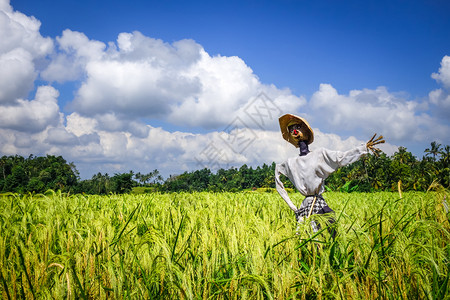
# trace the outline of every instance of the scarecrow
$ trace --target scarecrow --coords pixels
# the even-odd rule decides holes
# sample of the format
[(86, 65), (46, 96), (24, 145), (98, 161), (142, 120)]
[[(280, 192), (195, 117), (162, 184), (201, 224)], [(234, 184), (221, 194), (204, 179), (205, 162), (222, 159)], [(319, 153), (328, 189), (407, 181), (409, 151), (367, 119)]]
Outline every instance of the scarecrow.
[[(307, 121), (300, 117), (290, 114), (286, 114), (279, 118), (280, 127), (283, 138), (300, 150), (300, 156), (290, 158), (284, 162), (276, 165), (275, 172), (275, 177), (276, 189), (280, 195), (288, 205), (295, 213), (297, 222), (300, 222), (314, 214), (325, 214), (334, 212), (327, 204), (322, 196), (325, 179), (333, 172), (340, 167), (350, 164), (356, 161), (370, 150), (377, 155), (380, 150), (374, 146), (385, 142), (382, 135), (376, 138), (376, 134), (365, 144), (345, 152), (337, 151), (333, 151), (323, 148), (316, 149), (311, 152), (308, 147), (314, 140), (314, 133)], [(280, 178), (280, 173), (288, 177), (298, 191), (305, 197), (300, 207), (296, 207), (289, 197)], [(310, 221), (314, 232), (318, 231), (320, 228), (314, 221)], [(334, 223), (334, 219), (332, 217), (328, 218), (328, 223)]]

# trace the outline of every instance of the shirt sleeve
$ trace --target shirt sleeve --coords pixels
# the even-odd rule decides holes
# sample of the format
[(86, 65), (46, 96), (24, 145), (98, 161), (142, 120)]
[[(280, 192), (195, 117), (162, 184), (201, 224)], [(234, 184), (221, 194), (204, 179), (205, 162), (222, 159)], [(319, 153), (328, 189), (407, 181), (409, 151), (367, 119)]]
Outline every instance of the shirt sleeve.
[(287, 204), (293, 211), (297, 211), (297, 208), (293, 203), (289, 197), (287, 191), (286, 191), (282, 182), (280, 179), (280, 174), (287, 176), (286, 163), (281, 163), (283, 164), (277, 164), (275, 168), (275, 179), (276, 189), (280, 195)]
[(358, 147), (348, 151), (343, 152), (341, 151), (332, 151), (323, 149), (323, 156), (325, 163), (326, 163), (335, 170), (340, 167), (345, 166), (354, 162), (360, 159), (363, 155), (368, 153), (368, 150), (365, 144)]

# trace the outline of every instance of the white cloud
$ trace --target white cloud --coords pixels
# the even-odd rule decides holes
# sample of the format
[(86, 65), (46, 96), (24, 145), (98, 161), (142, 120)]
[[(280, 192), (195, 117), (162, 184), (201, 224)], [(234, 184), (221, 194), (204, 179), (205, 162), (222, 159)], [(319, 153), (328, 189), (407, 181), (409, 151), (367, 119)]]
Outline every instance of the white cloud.
[[(414, 141), (420, 142), (437, 139), (447, 143), (449, 127), (432, 113), (424, 110), (425, 103), (409, 100), (384, 88), (355, 90), (346, 95), (340, 94), (331, 84), (322, 84), (308, 102), (304, 97), (295, 95), (289, 89), (263, 84), (249, 66), (238, 56), (210, 56), (200, 44), (188, 39), (169, 43), (148, 37), (138, 32), (120, 33), (115, 43), (106, 43), (89, 39), (84, 33), (67, 30), (55, 39), (56, 49), (51, 38), (44, 38), (39, 34), (40, 21), (13, 11), (8, 1), (0, 0), (0, 111), (0, 153), (9, 155), (48, 154), (62, 155), (69, 161), (74, 161), (84, 177), (100, 172), (126, 172), (130, 170), (144, 172), (158, 168), (166, 176), (207, 166), (211, 168), (238, 166), (245, 163), (251, 166), (280, 162), (291, 156), (298, 155), (298, 150), (282, 139), (278, 126), (278, 117), (286, 112), (305, 116), (315, 131), (315, 141), (310, 148), (324, 147), (329, 149), (345, 151), (366, 141), (375, 132), (383, 134), (389, 142), (381, 148), (390, 155), (396, 150), (395, 144)], [(72, 112), (65, 116), (60, 112), (57, 89), (50, 86), (38, 87), (34, 100), (25, 100), (32, 89), (38, 74), (43, 81), (56, 82), (75, 81), (79, 87), (69, 108)], [(444, 88), (430, 92), (429, 103), (439, 109), (439, 113), (450, 112), (450, 57), (444, 56), (438, 72), (432, 75)], [(167, 128), (149, 126), (145, 121), (157, 119), (183, 127), (183, 131), (170, 132)], [(231, 144), (242, 131), (247, 145)], [(202, 133), (191, 133), (194, 128)], [(47, 66), (43, 71), (37, 65)], [(49, 64), (41, 64), (47, 58)]]
[[(105, 173), (126, 172), (130, 170), (145, 172), (149, 170), (157, 169), (161, 171), (165, 177), (170, 175), (207, 167), (215, 171), (220, 168), (238, 167), (244, 163), (255, 167), (264, 163), (281, 162), (289, 157), (298, 155), (298, 150), (284, 140), (279, 131), (255, 129), (249, 128), (246, 136), (252, 138), (243, 151), (235, 151), (239, 145), (231, 145), (232, 141), (239, 137), (237, 131), (225, 132), (213, 132), (201, 134), (195, 134), (187, 132), (170, 132), (160, 128), (148, 126), (148, 135), (144, 137), (138, 137), (125, 132), (116, 131), (112, 132), (98, 129), (96, 120), (74, 114), (67, 116), (67, 127), (51, 127), (40, 134), (33, 134), (33, 144), (29, 143), (29, 149), (38, 149), (50, 154), (62, 155), (69, 161), (75, 161), (82, 175), (88, 177), (97, 172)], [(314, 129), (316, 138), (310, 149), (324, 147), (335, 150), (347, 150), (363, 142), (352, 137), (344, 140), (333, 134), (324, 134), (318, 129)], [(1, 148), (2, 153), (22, 153), (23, 149), (19, 149), (17, 145), (7, 151), (6, 147)], [(6, 141), (5, 137), (0, 136), (0, 141)]]
[(9, 0), (0, 0), (0, 11), (5, 11), (13, 9), (11, 8)]
[(50, 149), (49, 145), (44, 142), (47, 136), (47, 131), (50, 127), (46, 129), (46, 130), (34, 133), (30, 132), (23, 132), (11, 129), (2, 128), (0, 131), (0, 153), (3, 155), (21, 155), (25, 157), (29, 156), (31, 154), (41, 155), (50, 154)]
[[(86, 80), (82, 84), (70, 108), (74, 111), (86, 116), (104, 116), (105, 121), (113, 114), (117, 123), (139, 118), (158, 118), (181, 126), (200, 127), (214, 129), (226, 126), (247, 107), (259, 93), (264, 92), (280, 107), (296, 109), (306, 103), (305, 99), (295, 96), (287, 89), (281, 90), (272, 85), (263, 85), (251, 69), (238, 57), (211, 56), (198, 44), (191, 40), (183, 40), (170, 44), (144, 36), (138, 32), (119, 34), (116, 47), (113, 43), (100, 54), (103, 48), (96, 42), (66, 30), (60, 40), (67, 40), (54, 65), (50, 64), (49, 70), (70, 69), (63, 66), (66, 62), (76, 61), (75, 65), (85, 67)], [(76, 40), (71, 44), (82, 45), (94, 44), (89, 52), (80, 46), (69, 46), (69, 40)], [(82, 49), (85, 54), (81, 54)]]
[(26, 97), (28, 93), (33, 87), (34, 81), (36, 77), (37, 73), (34, 68), (33, 59), (30, 53), (21, 48), (17, 48), (6, 53), (0, 55), (0, 104), (12, 104), (17, 102), (17, 98)]
[(35, 145), (37, 140), (30, 135), (29, 133), (19, 132), (15, 132), (10, 136), (14, 136), (14, 141), (10, 142), (18, 149), (23, 149), (27, 150), (32, 149)]
[(110, 55), (120, 60), (135, 61), (139, 62), (144, 61), (151, 63), (153, 67), (168, 70), (172, 69), (177, 70), (183, 69), (196, 62), (200, 57), (201, 46), (194, 41), (189, 39), (180, 40), (170, 44), (158, 39), (147, 37), (137, 31), (130, 33), (120, 33), (117, 40), (118, 52), (110, 51)]
[(433, 73), (432, 77), (444, 86), (442, 88), (434, 90), (429, 93), (429, 100), (434, 106), (433, 108), (436, 115), (440, 117), (446, 118), (448, 121), (450, 118), (450, 56), (444, 56), (441, 62), (441, 66), (438, 73)]
[(140, 122), (118, 118), (114, 113), (110, 113), (97, 116), (96, 119), (98, 122), (98, 129), (113, 132), (115, 131), (120, 132), (128, 132), (138, 137), (145, 138), (148, 134), (149, 129), (147, 125), (141, 122)]
[(80, 136), (86, 134), (91, 134), (96, 132), (97, 131), (98, 121), (92, 118), (84, 117), (75, 112), (71, 114), (66, 116), (67, 126), (66, 124), (66, 129), (70, 132), (74, 133), (75, 135)]
[(432, 73), (432, 78), (443, 84), (445, 88), (450, 88), (450, 56), (445, 55), (447, 56), (444, 56), (441, 62), (441, 66), (438, 72), (439, 73)]
[(48, 136), (45, 141), (45, 142), (52, 145), (66, 145), (71, 146), (75, 145), (79, 142), (77, 138), (74, 134), (67, 131), (66, 129), (62, 128), (52, 128), (47, 131)]
[(36, 58), (40, 58), (45, 56), (51, 52), (53, 47), (53, 41), (49, 38), (45, 38), (41, 36), (39, 30), (41, 23), (33, 17), (29, 17), (19, 12), (13, 11), (12, 7), (9, 5), (9, 1), (6, 2), (3, 0), (0, 6), (0, 40), (2, 41), (0, 44), (0, 53), (7, 53), (17, 48), (21, 48), (30, 53)]
[(212, 128), (225, 125), (231, 121), (237, 116), (237, 112), (249, 102), (257, 93), (261, 86), (257, 78), (249, 67), (239, 57), (221, 57), (223, 56), (210, 57), (205, 51), (201, 51), (201, 60), (187, 71), (186, 76), (193, 78), (197, 78), (201, 84), (201, 90), (196, 94), (192, 94), (187, 100), (177, 105), (173, 105), (169, 116), (169, 120), (174, 123), (183, 124), (190, 126), (203, 126), (208, 128)]
[(72, 31), (67, 29), (63, 31), (62, 37), (56, 37), (57, 45), (60, 52), (54, 53), (51, 62), (45, 70), (41, 72), (41, 76), (44, 80), (51, 81), (61, 82), (78, 80), (84, 75), (87, 62), (100, 60), (103, 57), (106, 46), (103, 42), (89, 40), (83, 33)]
[(62, 117), (60, 113), (57, 99), (59, 95), (58, 91), (52, 87), (48, 86), (41, 86), (38, 89), (34, 100), (29, 101), (21, 99), (16, 100), (18, 104), (1, 107), (2, 113), (2, 118), (0, 118), (0, 128), (14, 129), (18, 131), (34, 133), (42, 131), (50, 125), (56, 125), (60, 123)]
[(428, 138), (430, 130), (434, 130), (440, 127), (439, 131), (434, 133), (443, 138), (445, 135), (445, 126), (440, 126), (439, 122), (419, 110), (420, 103), (414, 101), (406, 100), (388, 92), (386, 88), (380, 86), (375, 90), (364, 89), (351, 91), (348, 95), (340, 95), (335, 88), (328, 84), (321, 84), (319, 90), (312, 97), (310, 102), (313, 116), (314, 123), (320, 124), (322, 128), (330, 132), (341, 134), (349, 132), (357, 136), (368, 136), (376, 132), (383, 135), (390, 141), (394, 143), (402, 143), (406, 141), (422, 141)]
[(100, 139), (100, 143), (102, 147), (104, 157), (111, 160), (116, 161), (123, 161), (127, 157), (127, 153), (128, 135), (125, 133), (116, 132), (112, 133), (103, 131), (98, 132)]
[(106, 114), (114, 112), (118, 115), (127, 115), (137, 117), (159, 117), (168, 112), (170, 103), (177, 101), (183, 101), (184, 97), (184, 92), (188, 95), (197, 89), (197, 83), (186, 80), (181, 77), (169, 79), (162, 69), (153, 69), (151, 64), (147, 63), (108, 61), (90, 62), (87, 66), (88, 79), (79, 90), (76, 98), (72, 106), (73, 109), (85, 115), (90, 116), (97, 114)]
[(437, 89), (430, 92), (429, 95), (430, 102), (446, 112), (450, 112), (450, 94), (446, 92), (442, 89)]
[(54, 44), (50, 38), (45, 38), (40, 35), (39, 30), (41, 23), (33, 17), (29, 17), (19, 12), (14, 11), (8, 1), (2, 0), (0, 7), (0, 104), (12, 104), (17, 103), (17, 99), (26, 97), (33, 87), (37, 74), (35, 65), (44, 59), (52, 50)]
[[(47, 86), (38, 87), (33, 101), (24, 100), (33, 88), (38, 72), (35, 65), (41, 65), (53, 48), (53, 41), (49, 38), (42, 37), (39, 31), (41, 23), (33, 17), (29, 17), (13, 10), (8, 1), (2, 0), (0, 4), (0, 107), (2, 114), (0, 121), (0, 127), (7, 133), (3, 135), (8, 144), (4, 146), (6, 153), (15, 149), (20, 152), (35, 140), (34, 134), (41, 132), (49, 126), (59, 124), (61, 120), (57, 98), (59, 94), (54, 88)], [(32, 136), (27, 137), (31, 132)]]

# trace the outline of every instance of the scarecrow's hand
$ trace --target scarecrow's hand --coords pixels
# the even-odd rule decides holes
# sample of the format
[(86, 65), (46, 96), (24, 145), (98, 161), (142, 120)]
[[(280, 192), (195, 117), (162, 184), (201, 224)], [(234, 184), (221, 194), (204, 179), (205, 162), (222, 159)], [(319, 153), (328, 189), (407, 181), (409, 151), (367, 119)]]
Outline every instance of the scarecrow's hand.
[(375, 133), (371, 139), (367, 142), (366, 147), (370, 150), (377, 156), (378, 156), (378, 153), (382, 151), (374, 146), (376, 145), (384, 143), (386, 142), (381, 134), (377, 139), (376, 136), (377, 134)]

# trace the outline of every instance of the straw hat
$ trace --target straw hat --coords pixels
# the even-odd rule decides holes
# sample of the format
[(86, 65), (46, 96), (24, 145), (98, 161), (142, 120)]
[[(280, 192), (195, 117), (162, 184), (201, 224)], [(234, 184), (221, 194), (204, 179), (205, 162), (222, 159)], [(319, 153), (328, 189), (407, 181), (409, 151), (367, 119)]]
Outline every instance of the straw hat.
[(308, 136), (307, 144), (311, 144), (314, 140), (314, 135), (313, 131), (310, 126), (306, 120), (300, 117), (290, 114), (286, 114), (279, 118), (279, 121), (280, 127), (282, 134), (283, 138), (298, 148), (298, 141), (292, 138), (291, 134), (289, 132), (288, 127), (292, 125), (297, 124), (303, 125), (303, 128), (306, 129)]

